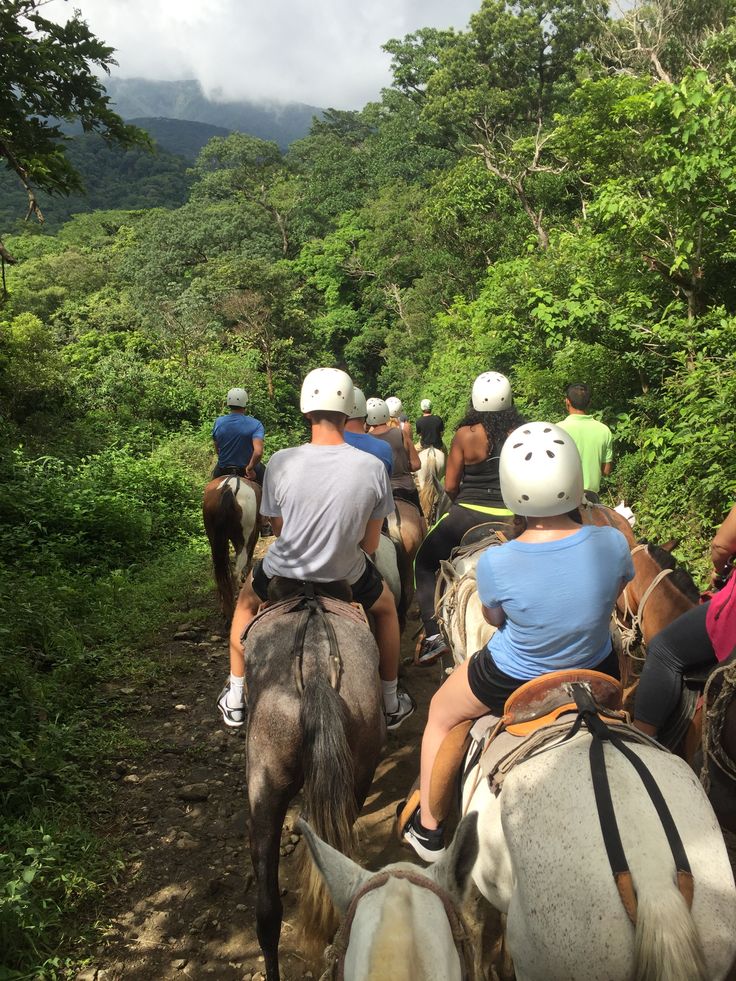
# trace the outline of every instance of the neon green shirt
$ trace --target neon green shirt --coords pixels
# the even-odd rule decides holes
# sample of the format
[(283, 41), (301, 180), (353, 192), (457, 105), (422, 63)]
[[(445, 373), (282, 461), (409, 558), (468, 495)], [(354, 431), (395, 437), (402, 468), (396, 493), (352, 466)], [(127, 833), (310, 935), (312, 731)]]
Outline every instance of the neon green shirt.
[(600, 488), (602, 474), (601, 469), (605, 463), (611, 463), (613, 459), (612, 434), (608, 427), (588, 414), (573, 413), (557, 424), (569, 433), (576, 445), (581, 456), (585, 489), (597, 493)]

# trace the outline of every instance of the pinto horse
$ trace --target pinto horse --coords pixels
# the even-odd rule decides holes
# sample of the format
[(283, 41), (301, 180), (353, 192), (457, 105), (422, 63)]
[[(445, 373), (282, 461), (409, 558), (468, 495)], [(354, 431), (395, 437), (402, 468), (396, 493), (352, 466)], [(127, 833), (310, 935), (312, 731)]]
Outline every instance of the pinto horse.
[[(206, 485), (203, 500), (203, 514), (205, 530), (210, 544), (213, 567), (222, 613), (228, 622), (233, 618), (236, 588), (249, 571), (256, 542), (259, 534), (258, 515), (261, 497), (261, 487), (255, 482), (239, 476), (227, 476), (213, 479)], [(230, 543), (235, 551), (235, 571), (234, 576), (230, 563)]]
[[(367, 621), (351, 605), (331, 599), (298, 595), (267, 609), (254, 620), (244, 638), (247, 709), (246, 751), (250, 846), (256, 884), (256, 925), (268, 981), (279, 981), (278, 947), (283, 913), (278, 880), (279, 852), (283, 822), (290, 802), (303, 787), (303, 813), (322, 838), (340, 851), (349, 852), (354, 844), (353, 824), (368, 793), (385, 737), (385, 722), (378, 678), (378, 651)], [(303, 937), (308, 948), (323, 947), (336, 922), (325, 888), (306, 856), (301, 869), (302, 884), (300, 910)], [(268, 593), (276, 600), (279, 581), (273, 579)]]
[(437, 486), (445, 472), (445, 452), (435, 447), (428, 447), (418, 450), (421, 467), (414, 475), (418, 490), (421, 506), (426, 519), (430, 521), (437, 502), (438, 495)]

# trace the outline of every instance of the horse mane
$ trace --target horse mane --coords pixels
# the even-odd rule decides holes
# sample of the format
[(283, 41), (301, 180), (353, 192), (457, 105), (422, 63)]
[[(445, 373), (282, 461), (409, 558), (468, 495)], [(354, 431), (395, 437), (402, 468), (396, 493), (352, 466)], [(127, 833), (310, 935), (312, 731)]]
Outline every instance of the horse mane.
[(669, 578), (673, 585), (687, 598), (696, 604), (700, 598), (700, 592), (691, 575), (688, 571), (678, 564), (677, 560), (671, 552), (653, 543), (647, 543), (647, 552), (662, 569), (671, 569), (672, 573)]

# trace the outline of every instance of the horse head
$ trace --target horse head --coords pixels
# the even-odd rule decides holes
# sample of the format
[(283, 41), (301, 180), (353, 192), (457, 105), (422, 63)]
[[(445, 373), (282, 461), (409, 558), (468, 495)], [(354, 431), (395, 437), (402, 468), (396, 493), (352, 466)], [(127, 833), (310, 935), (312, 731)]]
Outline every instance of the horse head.
[(342, 964), (345, 979), (357, 981), (362, 978), (383, 976), (418, 981), (433, 978), (459, 979), (472, 971), (472, 961), (464, 925), (457, 909), (465, 898), (479, 850), (476, 812), (465, 817), (458, 827), (451, 847), (435, 865), (425, 869), (406, 863), (391, 864), (377, 873), (368, 872), (319, 838), (305, 821), (300, 820), (298, 826), (342, 920), (342, 925), (331, 949), (336, 969)]

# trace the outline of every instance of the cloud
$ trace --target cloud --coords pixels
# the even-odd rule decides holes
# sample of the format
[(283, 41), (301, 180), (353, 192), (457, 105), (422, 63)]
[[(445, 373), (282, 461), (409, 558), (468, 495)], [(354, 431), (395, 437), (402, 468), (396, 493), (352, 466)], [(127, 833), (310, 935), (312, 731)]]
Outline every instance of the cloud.
[[(465, 28), (470, 15), (481, 5), (479, 0), (342, 0), (195, 0), (78, 0), (77, 5), (95, 34), (117, 49), (118, 76), (170, 80), (196, 77), (209, 94), (220, 91), (223, 98), (304, 102), (321, 107), (358, 108), (378, 96), (381, 88), (390, 82), (390, 59), (380, 48), (390, 38), (399, 37), (425, 26)], [(44, 12), (60, 20), (70, 16), (71, 6), (63, 0), (52, 0)]]

